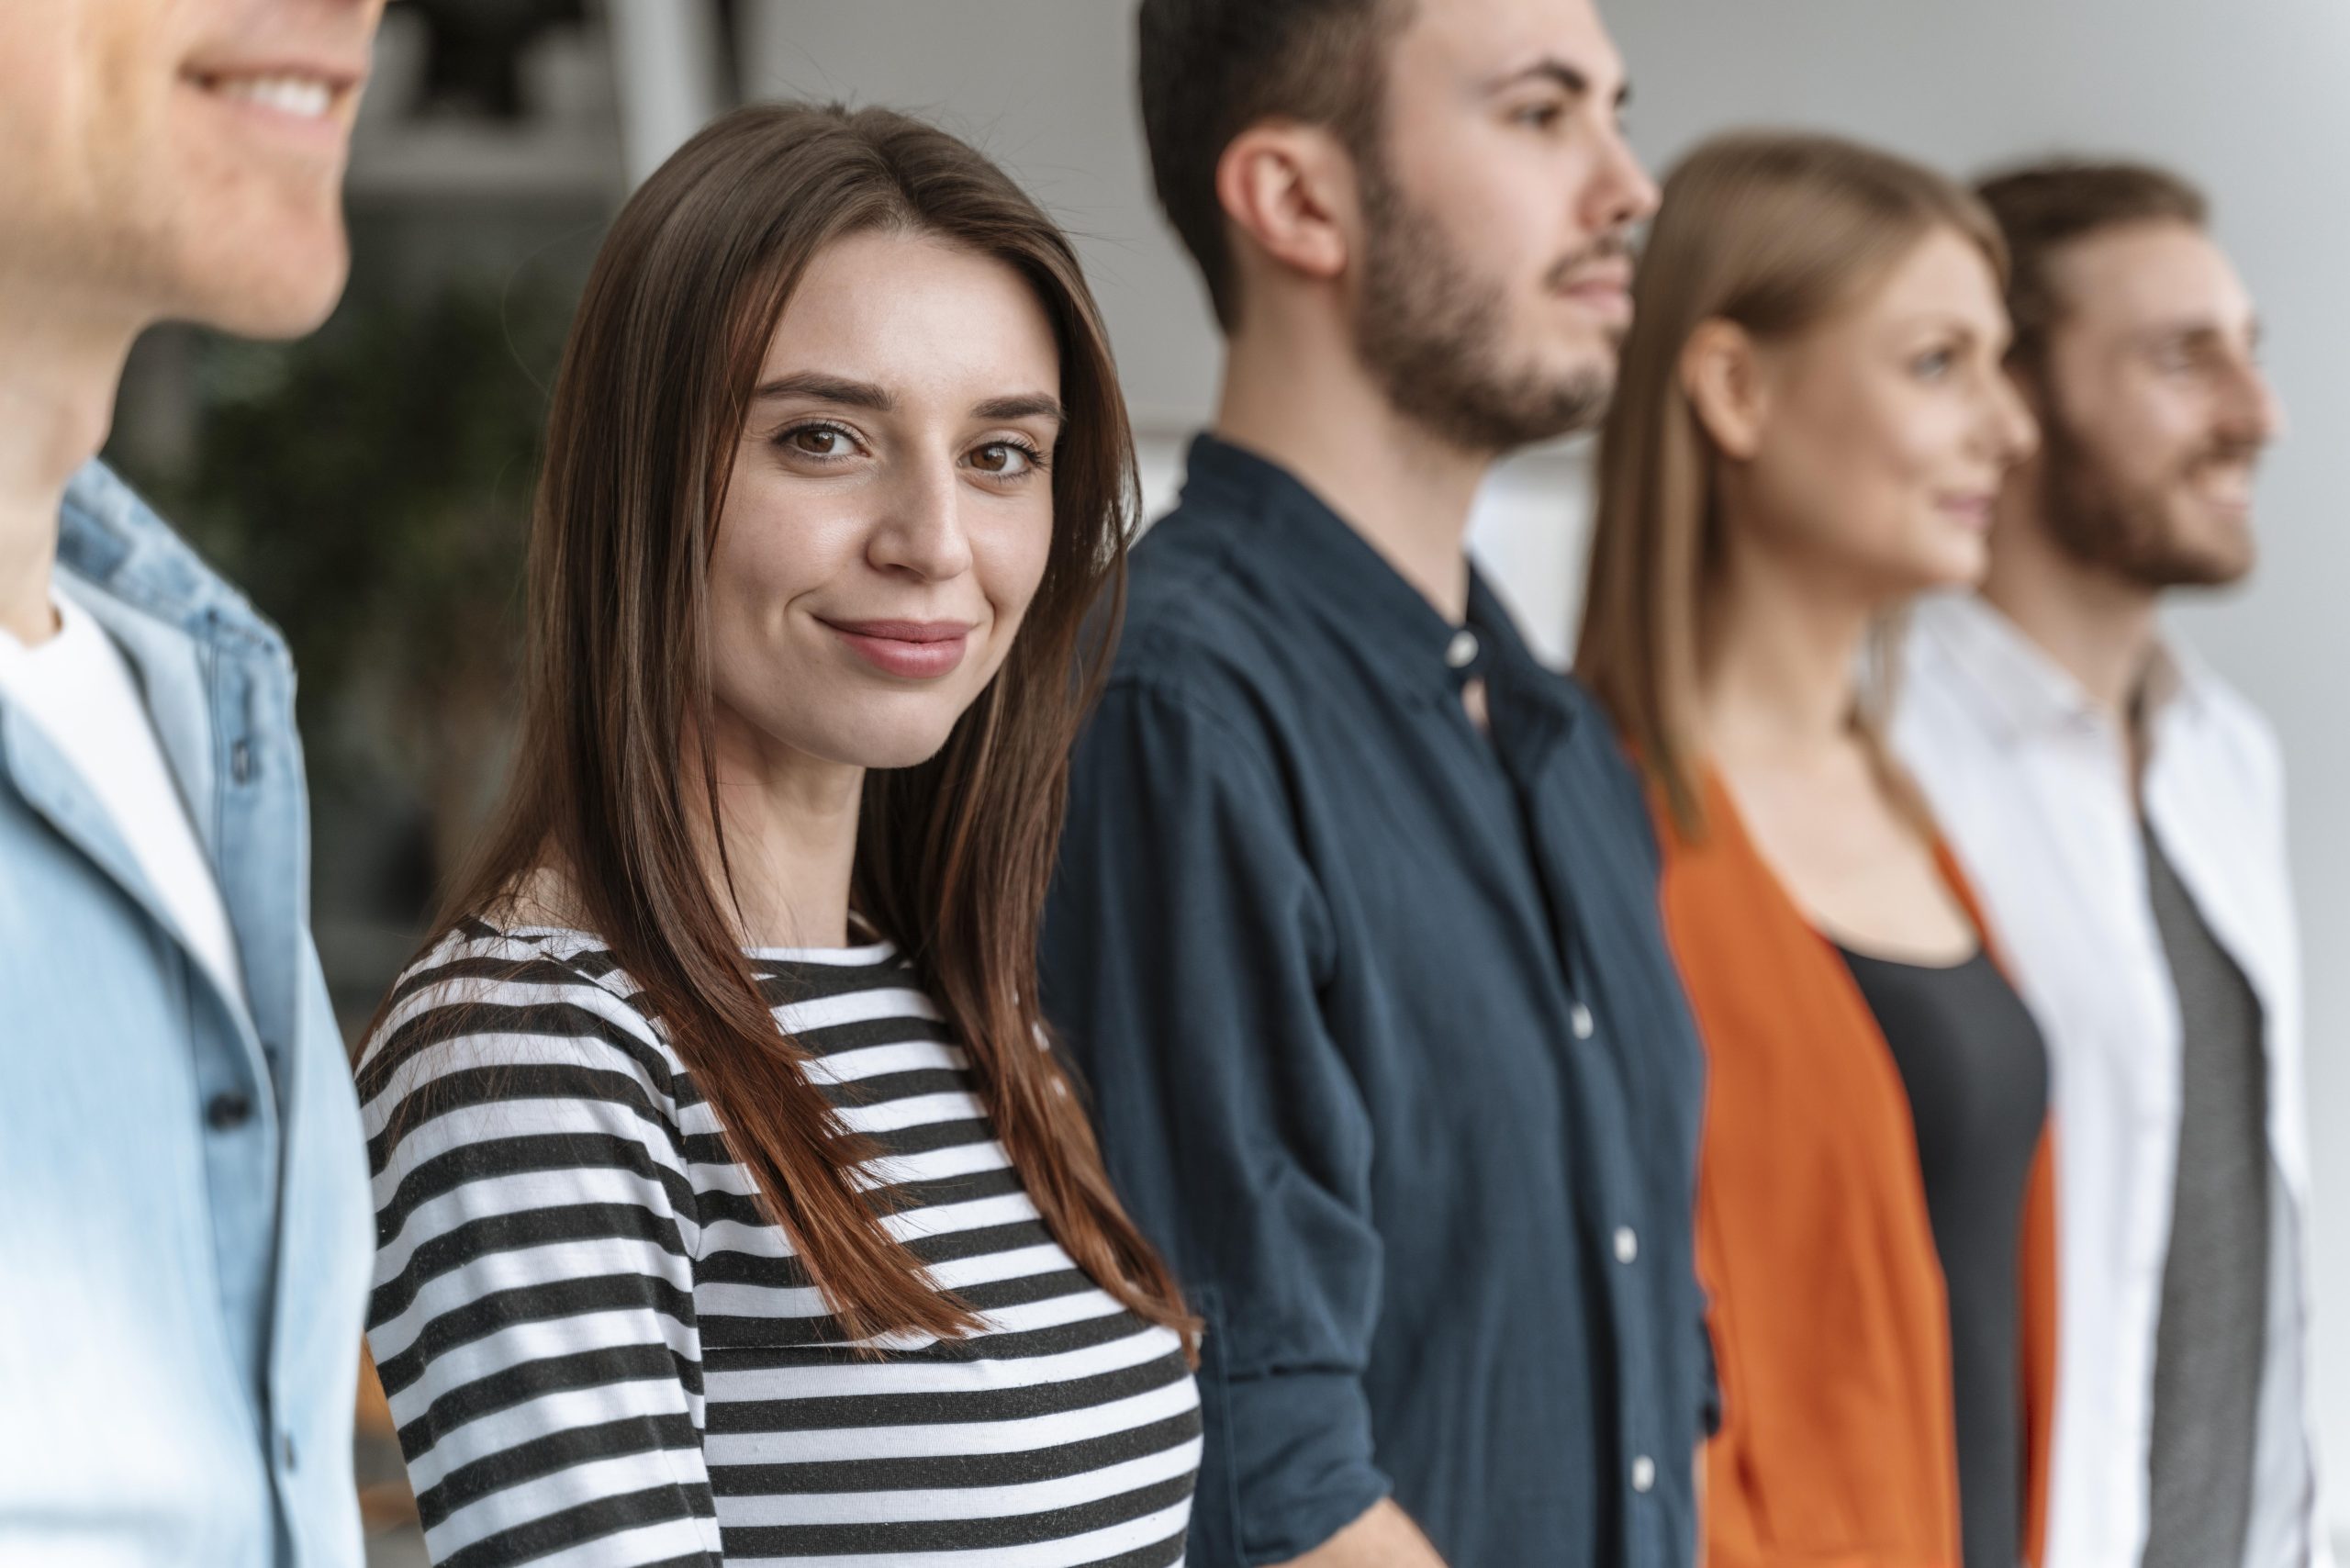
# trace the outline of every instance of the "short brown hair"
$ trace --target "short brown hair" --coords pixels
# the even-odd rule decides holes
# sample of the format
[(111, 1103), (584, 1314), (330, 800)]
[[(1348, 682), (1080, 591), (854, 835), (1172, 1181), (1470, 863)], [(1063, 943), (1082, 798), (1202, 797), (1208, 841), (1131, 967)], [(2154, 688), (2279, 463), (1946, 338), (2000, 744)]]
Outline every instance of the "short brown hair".
[(1979, 181), (1975, 192), (2001, 228), (2011, 257), (2008, 303), (2013, 329), (2009, 363), (2035, 369), (2042, 362), (2049, 336), (2066, 308), (2053, 277), (2056, 257), (2064, 249), (2096, 233), (2144, 223), (2177, 221), (2200, 230), (2208, 227), (2209, 208), (2204, 194), (2188, 181), (2167, 171), (2141, 163), (2065, 160), (2011, 169)]
[(1142, 0), (1138, 15), (1139, 100), (1157, 194), (1164, 212), (1201, 269), (1217, 319), (1227, 333), (1238, 324), (1238, 298), (1215, 173), (1224, 151), (1244, 130), (1269, 118), (1331, 128), (1360, 158), (1374, 147), (1386, 77), (1382, 53), (1411, 15), (1411, 0)]

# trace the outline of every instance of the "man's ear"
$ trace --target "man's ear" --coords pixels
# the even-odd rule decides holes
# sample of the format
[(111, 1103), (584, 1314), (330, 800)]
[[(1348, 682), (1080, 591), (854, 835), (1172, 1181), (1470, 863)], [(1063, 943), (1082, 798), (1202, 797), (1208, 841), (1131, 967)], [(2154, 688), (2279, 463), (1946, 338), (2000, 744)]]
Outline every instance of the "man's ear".
[(1351, 235), (1360, 232), (1360, 201), (1352, 160), (1336, 136), (1325, 128), (1270, 120), (1248, 128), (1225, 147), (1216, 167), (1216, 188), (1221, 207), (1237, 239), (1282, 267), (1314, 279), (1327, 280), (1339, 276), (1350, 261)]
[(1699, 423), (1719, 452), (1736, 461), (1750, 461), (1760, 448), (1771, 404), (1770, 376), (1756, 342), (1742, 327), (1718, 317), (1700, 322), (1684, 345), (1679, 360), (1679, 380)]

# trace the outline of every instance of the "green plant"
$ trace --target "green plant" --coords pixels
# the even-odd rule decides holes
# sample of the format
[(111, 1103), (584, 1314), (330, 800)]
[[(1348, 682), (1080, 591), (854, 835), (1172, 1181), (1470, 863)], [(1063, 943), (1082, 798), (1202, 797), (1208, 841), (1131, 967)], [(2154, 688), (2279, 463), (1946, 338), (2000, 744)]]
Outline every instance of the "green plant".
[(498, 287), (462, 281), (419, 299), (352, 299), (319, 335), (285, 346), (202, 337), (193, 352), (194, 458), (183, 473), (129, 471), (180, 528), (285, 632), (299, 670), (301, 719), (316, 771), (330, 778), (356, 767), (386, 772), (413, 788), (429, 809), (441, 865), (471, 833), (502, 762), (520, 629), (520, 568), (545, 400), (573, 300), (550, 284)]

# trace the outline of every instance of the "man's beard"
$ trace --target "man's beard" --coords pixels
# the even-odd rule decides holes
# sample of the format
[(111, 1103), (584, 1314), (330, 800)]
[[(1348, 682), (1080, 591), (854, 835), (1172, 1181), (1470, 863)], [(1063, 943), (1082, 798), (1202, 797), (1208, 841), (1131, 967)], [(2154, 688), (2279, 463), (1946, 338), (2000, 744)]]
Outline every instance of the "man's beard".
[[(1512, 369), (1505, 324), (1506, 290), (1475, 276), (1431, 220), (1406, 200), (1373, 156), (1360, 157), (1366, 236), (1363, 286), (1356, 325), (1357, 350), (1397, 411), (1456, 448), (1474, 452), (1505, 452), (1594, 427), (1604, 415), (1615, 381), (1613, 363), (1558, 376), (1527, 364)], [(1628, 241), (1613, 233), (1553, 268), (1554, 284), (1593, 261), (1626, 253)]]
[(2253, 550), (2211, 549), (2180, 534), (2166, 503), (2177, 487), (2191, 484), (2214, 465), (2249, 463), (2260, 451), (2260, 444), (2218, 436), (2183, 464), (2158, 487), (2124, 490), (2064, 418), (2051, 417), (2042, 420), (2042, 513), (2052, 539), (2071, 558), (2150, 589), (2226, 586), (2239, 580), (2252, 568)]

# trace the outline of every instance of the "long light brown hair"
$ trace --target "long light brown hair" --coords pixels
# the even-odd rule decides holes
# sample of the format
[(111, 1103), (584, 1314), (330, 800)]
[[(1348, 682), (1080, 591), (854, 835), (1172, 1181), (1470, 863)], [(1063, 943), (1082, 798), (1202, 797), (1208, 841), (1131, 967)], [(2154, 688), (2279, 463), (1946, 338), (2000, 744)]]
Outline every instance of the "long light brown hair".
[[(1596, 498), (1575, 670), (1610, 712), (1684, 834), (1704, 831), (1696, 711), (1703, 644), (1700, 616), (1707, 587), (1722, 556), (1716, 476), (1720, 458), (1683, 383), (1683, 352), (1702, 323), (1727, 320), (1760, 341), (1784, 340), (1821, 323), (1880, 281), (1930, 233), (1952, 229), (1978, 246), (2004, 279), (2006, 254), (1997, 226), (1973, 195), (1927, 167), (1828, 136), (1749, 132), (1715, 139), (1690, 153), (1668, 176), (1634, 287), (1634, 318), (1599, 448)], [(1868, 711), (1855, 716), (1868, 732), (1879, 720)]]
[(968, 1305), (935, 1290), (853, 1172), (872, 1147), (846, 1131), (754, 984), (728, 886), (713, 886), (699, 834), (720, 833), (710, 672), (709, 570), (734, 452), (771, 338), (798, 282), (821, 249), (857, 232), (898, 230), (934, 237), (1011, 265), (1034, 289), (1058, 333), (1067, 423), (1052, 462), (1053, 537), (1043, 577), (1005, 664), (928, 763), (867, 775), (853, 882), (854, 909), (908, 958), (967, 1049), (994, 1126), (1051, 1234), (1091, 1278), (1147, 1320), (1189, 1330), (1177, 1286), (1113, 1195), (1086, 1116), (1046, 1050), (1035, 972), (1036, 939), (1066, 797), (1069, 750), (1113, 636), (1138, 492), (1131, 438), (1105, 331), (1071, 247), (1051, 220), (994, 165), (947, 133), (887, 110), (762, 105), (723, 117), (685, 145), (626, 204), (597, 258), (554, 385), (528, 566), (529, 645), (516, 768), (483, 846), (453, 885), (425, 949), (472, 919), (509, 909), (535, 872), (557, 869), (571, 910), (636, 983), (834, 1315), (853, 1337), (907, 1330), (956, 1338), (979, 1327)]

